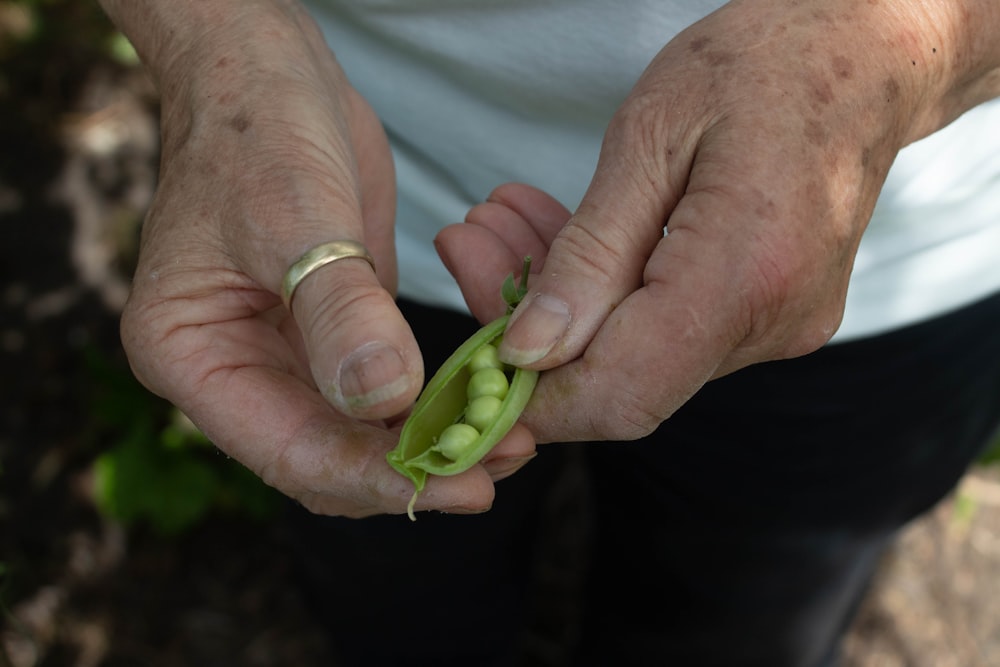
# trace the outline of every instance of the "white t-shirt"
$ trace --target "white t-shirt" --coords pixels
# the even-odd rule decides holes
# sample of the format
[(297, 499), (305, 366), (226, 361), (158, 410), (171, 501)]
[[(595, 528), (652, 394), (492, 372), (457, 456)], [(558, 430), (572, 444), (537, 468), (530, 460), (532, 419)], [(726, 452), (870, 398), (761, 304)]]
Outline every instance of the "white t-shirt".
[[(591, 180), (606, 124), (654, 55), (681, 30), (726, 3), (713, 0), (314, 0), (314, 13), (352, 83), (381, 116), (393, 148), (398, 180), (397, 240), (401, 295), (424, 303), (466, 310), (459, 289), (436, 255), (431, 239), (443, 225), (459, 221), (496, 186), (509, 181), (525, 182), (545, 190), (573, 211)], [(844, 340), (882, 332), (960, 307), (1000, 289), (1000, 99), (971, 110), (943, 130), (902, 150), (895, 162), (860, 247), (849, 288), (844, 320), (834, 340)]]

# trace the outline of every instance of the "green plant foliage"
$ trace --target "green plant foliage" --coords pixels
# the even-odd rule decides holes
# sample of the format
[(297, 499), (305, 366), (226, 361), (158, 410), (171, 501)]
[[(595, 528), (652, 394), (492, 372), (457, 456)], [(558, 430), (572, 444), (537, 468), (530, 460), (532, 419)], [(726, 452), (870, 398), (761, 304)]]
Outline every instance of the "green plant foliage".
[(120, 68), (128, 68), (136, 65), (138, 58), (131, 44), (115, 28), (98, 3), (92, 0), (0, 0), (0, 123), (12, 124), (15, 111), (39, 133), (59, 124), (58, 114), (74, 97), (86, 80), (93, 63), (100, 62)]
[(103, 442), (103, 449), (94, 461), (94, 501), (101, 512), (126, 524), (146, 523), (162, 535), (176, 535), (198, 524), (215, 511), (265, 520), (274, 515), (280, 496), (239, 463), (221, 454), (181, 412), (143, 389), (126, 369), (118, 368), (93, 353), (87, 363), (97, 388), (92, 398), (92, 412), (98, 427), (94, 438)]
[(219, 479), (215, 471), (205, 463), (184, 455), (182, 450), (171, 449), (156, 442), (154, 438), (141, 437), (125, 439), (95, 461), (95, 500), (103, 512), (129, 524), (145, 519), (161, 534), (175, 534), (193, 525), (205, 516), (212, 507)]
[(986, 449), (984, 453), (979, 459), (979, 463), (983, 465), (1000, 465), (1000, 430), (998, 430), (991, 443)]
[(106, 46), (109, 56), (116, 61), (123, 65), (136, 65), (140, 62), (138, 56), (130, 41), (121, 33), (115, 32), (106, 40)]
[[(7, 35), (5, 47), (20, 51), (33, 50), (38, 53), (51, 48), (65, 48), (75, 52), (84, 52), (117, 58), (116, 49), (122, 48), (115, 36), (117, 32), (97, 2), (74, 0), (0, 0), (0, 30)], [(127, 56), (127, 48), (120, 53)]]

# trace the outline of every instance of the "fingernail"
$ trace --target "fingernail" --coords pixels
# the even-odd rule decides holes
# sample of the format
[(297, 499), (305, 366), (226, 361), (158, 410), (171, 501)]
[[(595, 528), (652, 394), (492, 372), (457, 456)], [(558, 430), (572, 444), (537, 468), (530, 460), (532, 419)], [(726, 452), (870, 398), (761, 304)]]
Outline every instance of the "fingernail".
[(486, 513), (491, 510), (492, 505), (476, 508), (454, 506), (440, 510), (443, 514), (466, 515), (473, 515)]
[(492, 461), (488, 467), (489, 472), (493, 481), (498, 481), (511, 475), (535, 458), (537, 454), (521, 457), (513, 457), (505, 459), (499, 459)]
[(570, 312), (567, 304), (561, 300), (549, 295), (537, 293), (528, 297), (528, 303), (522, 305), (515, 314), (514, 319), (505, 334), (499, 350), (501, 360), (509, 364), (520, 366), (532, 364), (546, 355), (563, 336), (570, 322)]
[(342, 360), (337, 376), (337, 380), (331, 389), (333, 403), (354, 410), (370, 407), (396, 398), (408, 391), (410, 382), (405, 364), (400, 354), (395, 348), (378, 341), (373, 341), (359, 347)]

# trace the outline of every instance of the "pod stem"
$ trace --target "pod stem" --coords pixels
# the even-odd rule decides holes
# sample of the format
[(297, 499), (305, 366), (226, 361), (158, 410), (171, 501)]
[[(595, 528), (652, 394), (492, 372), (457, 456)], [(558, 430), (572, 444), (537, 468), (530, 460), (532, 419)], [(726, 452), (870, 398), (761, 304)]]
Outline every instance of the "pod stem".
[(513, 273), (508, 274), (503, 283), (501, 289), (501, 293), (504, 300), (507, 304), (507, 313), (511, 313), (526, 295), (528, 288), (528, 279), (532, 257), (529, 255), (524, 257), (519, 283), (515, 283), (514, 277)]

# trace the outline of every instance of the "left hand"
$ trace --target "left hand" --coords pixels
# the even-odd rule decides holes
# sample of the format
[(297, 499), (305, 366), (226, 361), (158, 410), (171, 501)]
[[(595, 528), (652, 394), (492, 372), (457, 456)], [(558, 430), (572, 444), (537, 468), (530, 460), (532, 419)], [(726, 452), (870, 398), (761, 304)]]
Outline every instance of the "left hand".
[[(151, 3), (104, 1), (139, 50), (161, 93), (162, 153), (158, 189), (144, 225), (138, 264), (121, 325), (122, 341), (135, 374), (149, 389), (175, 403), (220, 448), (270, 484), (314, 512), (352, 517), (405, 512), (413, 486), (389, 466), (384, 455), (398, 442), (399, 426), (423, 385), (423, 362), (415, 338), (393, 299), (397, 273), (393, 235), (395, 179), (388, 141), (375, 112), (350, 84), (312, 19), (295, 3), (260, 0), (194, 0)], [(434, 477), (419, 498), (418, 508), (462, 512), (483, 512), (494, 500), (494, 481), (510, 474), (534, 453), (534, 442), (523, 427), (504, 440), (480, 465), (453, 477)], [(289, 309), (279, 296), (285, 271), (309, 248), (339, 238), (365, 243), (374, 258), (377, 274), (361, 259), (336, 262), (309, 275), (301, 284)]]

